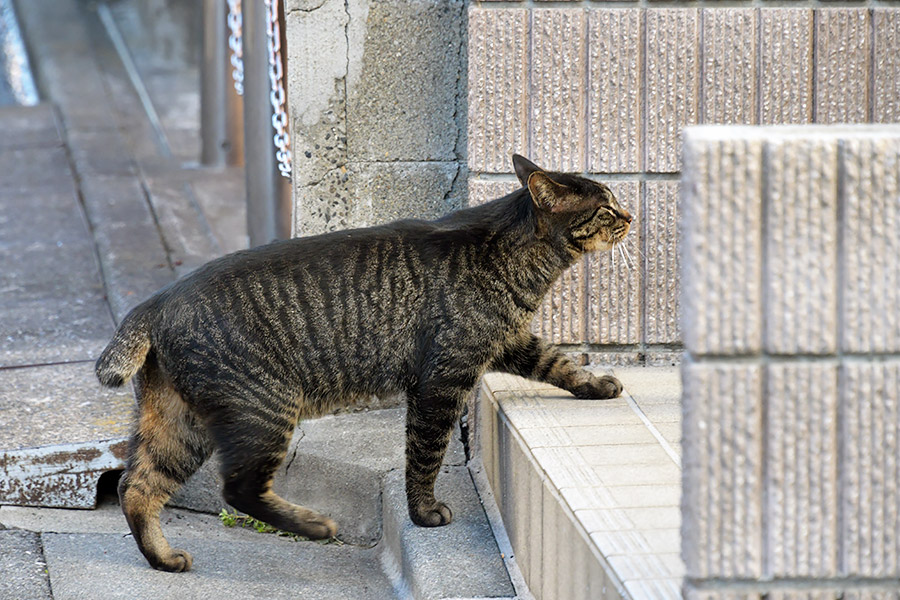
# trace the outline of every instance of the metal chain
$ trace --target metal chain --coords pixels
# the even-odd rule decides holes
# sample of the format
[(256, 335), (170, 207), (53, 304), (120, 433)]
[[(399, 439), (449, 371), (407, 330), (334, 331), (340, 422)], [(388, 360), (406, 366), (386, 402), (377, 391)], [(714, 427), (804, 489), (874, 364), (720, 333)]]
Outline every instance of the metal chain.
[(275, 131), (274, 142), (279, 170), (284, 177), (290, 177), (291, 171), (291, 158), (290, 139), (284, 82), (284, 72), (282, 64), (280, 27), (278, 18), (279, 8), (281, 0), (265, 0), (267, 12), (267, 42), (269, 65), (269, 75), (271, 87), (270, 100), (273, 108), (272, 125)]
[(228, 8), (227, 24), (229, 28), (230, 32), (228, 40), (228, 45), (231, 51), (230, 62), (233, 68), (232, 73), (233, 82), (235, 90), (238, 95), (243, 95), (243, 88), (244, 74), (242, 54), (242, 5), (241, 0), (227, 0)]

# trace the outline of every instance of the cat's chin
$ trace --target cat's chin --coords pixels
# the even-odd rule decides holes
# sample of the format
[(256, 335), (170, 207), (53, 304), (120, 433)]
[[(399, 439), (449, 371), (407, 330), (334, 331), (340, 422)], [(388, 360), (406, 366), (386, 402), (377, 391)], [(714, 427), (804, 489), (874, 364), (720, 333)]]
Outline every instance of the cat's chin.
[(597, 240), (592, 240), (583, 246), (583, 251), (586, 252), (609, 251), (613, 248), (614, 244), (610, 242), (602, 240), (596, 239)]

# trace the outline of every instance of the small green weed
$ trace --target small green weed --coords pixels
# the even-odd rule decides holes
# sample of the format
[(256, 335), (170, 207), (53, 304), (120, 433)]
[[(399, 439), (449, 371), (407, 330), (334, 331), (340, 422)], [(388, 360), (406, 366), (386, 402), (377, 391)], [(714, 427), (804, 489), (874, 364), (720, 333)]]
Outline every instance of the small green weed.
[[(243, 528), (251, 528), (260, 533), (267, 533), (290, 539), (293, 541), (309, 541), (309, 539), (300, 535), (278, 529), (264, 522), (258, 520), (250, 516), (241, 514), (236, 512), (230, 512), (224, 508), (219, 512), (219, 517), (225, 527), (234, 527), (239, 526)], [(343, 542), (334, 538), (327, 540), (318, 540), (318, 543), (327, 544), (332, 543), (338, 545), (343, 545)]]

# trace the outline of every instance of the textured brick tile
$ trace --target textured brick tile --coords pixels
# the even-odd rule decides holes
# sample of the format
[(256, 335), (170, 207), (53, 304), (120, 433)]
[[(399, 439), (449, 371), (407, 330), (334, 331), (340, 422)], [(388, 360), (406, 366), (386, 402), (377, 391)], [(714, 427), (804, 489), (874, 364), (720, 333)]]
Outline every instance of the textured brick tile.
[(616, 554), (627, 554), (650, 553), (652, 549), (643, 532), (632, 530), (627, 531), (607, 532), (594, 532), (589, 535), (601, 553), (605, 556)]
[(531, 329), (535, 334), (552, 343), (579, 343), (583, 341), (585, 326), (585, 294), (584, 290), (586, 259), (582, 259), (564, 272), (545, 297), (535, 316)]
[(815, 122), (820, 123), (859, 123), (867, 121), (868, 107), (869, 24), (868, 9), (828, 8), (816, 10), (816, 66), (815, 85), (816, 111)]
[(873, 121), (878, 122), (900, 122), (900, 60), (897, 55), (900, 50), (900, 8), (877, 8), (873, 10), (874, 26), (874, 80)]
[(469, 180), (468, 201), (468, 206), (475, 206), (504, 196), (512, 192), (521, 187), (518, 181), (504, 181), (482, 180), (472, 176)]
[(760, 367), (747, 365), (717, 365), (688, 363), (683, 366), (685, 419), (683, 444), (682, 551), (689, 577), (739, 577), (756, 578), (762, 575), (762, 375)]
[(698, 9), (647, 9), (645, 13), (646, 24), (645, 127), (645, 168), (652, 172), (673, 172), (678, 170), (681, 139), (680, 131), (684, 126), (698, 122), (699, 53), (698, 48)]
[(760, 21), (761, 33), (759, 85), (760, 124), (776, 124), (787, 123), (798, 124), (809, 123), (812, 119), (812, 35), (813, 13), (810, 9), (777, 8), (760, 10)]
[(647, 445), (623, 445), (593, 446), (579, 449), (586, 461), (593, 466), (616, 465), (634, 465), (657, 464), (668, 460), (668, 456), (659, 444), (651, 444)]
[(686, 145), (681, 207), (682, 239), (682, 321), (684, 341), (688, 351), (696, 354), (719, 353), (752, 353), (761, 350), (761, 293), (759, 286), (761, 275), (761, 140), (736, 136), (725, 140), (729, 134), (705, 129), (685, 134)]
[(714, 8), (701, 10), (703, 78), (702, 82), (701, 123), (754, 124), (757, 118), (756, 97), (757, 80), (756, 73), (756, 45), (757, 33), (755, 9)]
[(585, 163), (585, 107), (586, 63), (585, 12), (580, 9), (535, 9), (532, 14), (531, 115), (532, 131), (531, 140), (532, 158), (546, 169), (583, 172)]
[(681, 580), (675, 577), (663, 579), (643, 579), (628, 581), (624, 582), (625, 587), (631, 596), (631, 598), (643, 600), (663, 600), (679, 597), (681, 589)]
[(510, 157), (513, 152), (528, 155), (527, 139), (528, 13), (525, 9), (489, 10), (473, 7), (469, 9), (468, 68), (468, 162), (470, 170), (476, 172), (512, 172)]
[(765, 282), (767, 298), (766, 317), (766, 351), (778, 354), (805, 353), (834, 353), (837, 348), (837, 139), (811, 139), (804, 135), (804, 139), (789, 137), (769, 140), (766, 145), (766, 248), (768, 265)]
[(588, 104), (589, 126), (588, 170), (592, 172), (635, 172), (640, 170), (641, 148), (640, 114), (641, 92), (641, 14), (639, 9), (608, 9), (588, 11), (589, 43), (589, 89)]
[(842, 192), (845, 206), (842, 220), (844, 243), (844, 307), (842, 341), (843, 350), (853, 352), (900, 352), (900, 263), (897, 259), (900, 254), (900, 204), (897, 200), (900, 195), (900, 139), (871, 137), (846, 140), (843, 144), (843, 158), (844, 186)]
[(641, 283), (640, 230), (641, 216), (637, 182), (610, 182), (609, 186), (619, 201), (633, 216), (632, 228), (622, 243), (624, 254), (617, 249), (589, 254), (585, 260), (587, 271), (587, 342), (628, 344), (640, 342)]
[(644, 320), (645, 324), (644, 339), (646, 343), (676, 343), (681, 341), (679, 318), (679, 261), (678, 256), (679, 228), (679, 183), (674, 181), (649, 181), (644, 184), (645, 193), (643, 218), (644, 244)]
[(900, 361), (864, 364), (846, 363), (841, 402), (843, 429), (843, 543), (842, 569), (849, 575), (897, 577), (900, 572)]
[(837, 485), (837, 364), (773, 364), (769, 366), (766, 391), (767, 410), (766, 427), (767, 464), (766, 473), (767, 503), (766, 507), (768, 560), (766, 574), (776, 577), (832, 577), (837, 575), (838, 534)]

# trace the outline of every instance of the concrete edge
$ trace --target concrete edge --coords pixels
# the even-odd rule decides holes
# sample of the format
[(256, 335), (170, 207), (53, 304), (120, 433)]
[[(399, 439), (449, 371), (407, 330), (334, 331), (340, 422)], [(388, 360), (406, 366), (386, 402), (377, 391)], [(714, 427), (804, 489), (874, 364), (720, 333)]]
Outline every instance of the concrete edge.
[[(490, 403), (497, 416), (498, 424), (504, 424), (512, 439), (519, 447), (526, 458), (530, 467), (557, 503), (560, 510), (584, 544), (619, 598), (623, 600), (631, 600), (632, 596), (628, 591), (618, 575), (607, 560), (596, 547), (589, 534), (564, 500), (556, 487), (549, 479), (516, 428), (511, 422), (496, 399), (490, 384), (490, 377), (486, 376), (482, 380), (476, 405), (480, 405), (485, 401)], [(534, 389), (542, 385), (522, 379), (520, 388), (522, 391)], [(482, 476), (485, 486), (492, 490), (491, 497), (495, 497), (487, 474), (483, 472)], [(504, 378), (504, 392), (516, 391), (509, 383), (509, 379)], [(507, 550), (515, 557), (516, 550), (507, 536)], [(478, 460), (481, 461), (481, 453), (483, 449), (483, 441), (477, 444), (479, 454)], [(503, 519), (503, 510), (498, 504), (497, 512)], [(523, 582), (527, 588), (528, 584), (519, 568), (519, 574), (523, 576)], [(510, 458), (500, 463), (512, 464)]]
[(128, 441), (120, 438), (110, 440), (47, 446), (0, 452), (0, 504), (12, 504), (22, 506), (32, 506), (93, 509), (97, 504), (97, 482), (104, 472), (123, 468)]

